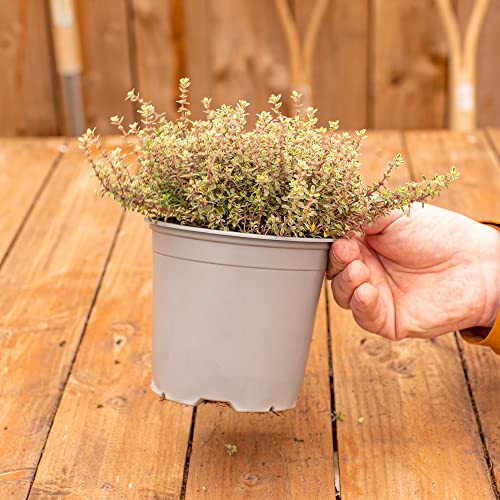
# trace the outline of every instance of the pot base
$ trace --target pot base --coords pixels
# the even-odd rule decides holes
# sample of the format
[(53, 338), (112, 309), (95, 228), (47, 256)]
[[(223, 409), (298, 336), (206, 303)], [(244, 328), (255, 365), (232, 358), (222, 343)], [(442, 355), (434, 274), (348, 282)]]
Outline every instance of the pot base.
[(296, 400), (292, 405), (287, 405), (283, 406), (279, 405), (273, 405), (268, 408), (257, 409), (253, 408), (246, 408), (240, 404), (228, 401), (215, 400), (201, 397), (196, 399), (184, 399), (172, 396), (165, 392), (160, 390), (155, 383), (153, 379), (150, 387), (155, 394), (170, 401), (181, 404), (194, 407), (204, 403), (205, 402), (224, 403), (230, 406), (236, 412), (256, 413), (279, 412), (295, 408), (296, 404)]

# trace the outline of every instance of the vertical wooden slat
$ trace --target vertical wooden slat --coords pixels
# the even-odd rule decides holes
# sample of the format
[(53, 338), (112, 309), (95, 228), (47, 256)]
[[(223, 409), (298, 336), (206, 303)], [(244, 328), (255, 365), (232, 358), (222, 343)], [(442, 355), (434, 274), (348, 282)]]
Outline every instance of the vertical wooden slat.
[(446, 42), (434, 0), (401, 0), (397, 2), (390, 0), (378, 0), (373, 2), (371, 25), (371, 65), (373, 87), (371, 91), (372, 121), (369, 127), (406, 129), (411, 128), (437, 128), (444, 127), (446, 123), (447, 97), (447, 65)]
[(47, 4), (41, 1), (29, 2), (22, 0), (0, 0), (0, 135), (55, 135), (61, 131), (57, 120), (57, 110), (55, 92), (55, 79), (48, 32), (48, 14)]
[[(330, 414), (330, 398), (328, 364), (326, 301), (324, 291), (320, 298), (304, 387), (296, 408), (277, 415), (271, 413), (261, 414), (245, 414), (212, 404), (202, 405), (197, 410), (186, 494), (186, 499), (205, 498), (231, 499), (241, 498), (304, 499), (308, 498), (335, 499), (333, 460), (332, 425)], [(226, 453), (225, 444), (235, 444), (239, 450), (231, 457)]]
[(96, 126), (100, 132), (107, 133), (117, 131), (109, 122), (109, 117), (113, 115), (124, 116), (127, 122), (132, 119), (132, 104), (125, 100), (126, 94), (132, 87), (132, 73), (129, 49), (127, 10), (126, 0), (111, 0), (107, 1), (91, 0), (77, 0), (84, 69), (83, 74), (83, 88), (86, 120), (88, 126), (92, 127)]
[[(441, 337), (433, 341), (409, 339), (396, 343), (361, 330), (354, 322), (351, 312), (342, 310), (335, 305), (329, 288), (329, 303), (336, 409), (345, 413), (345, 422), (337, 424), (341, 495), (343, 499), (364, 498), (493, 498), (486, 464), (483, 458), (481, 442), (463, 374), (460, 357), (452, 335)], [(404, 148), (399, 135), (372, 133), (363, 145), (366, 153), (363, 157), (366, 180), (371, 181), (380, 174), (382, 156), (386, 162), (394, 153)], [(403, 169), (393, 182), (398, 183), (409, 178), (408, 170)], [(432, 147), (422, 147), (418, 149), (432, 155)]]
[[(486, 134), (488, 141), (492, 146), (492, 153), (494, 157), (498, 172), (500, 173), (500, 128), (490, 128), (486, 130)], [(496, 216), (500, 218), (500, 213)]]
[(169, 0), (159, 2), (155, 0), (132, 0), (131, 5), (133, 35), (132, 39), (135, 46), (135, 54), (137, 74), (137, 86), (142, 96), (147, 100), (151, 100), (159, 111), (167, 113), (168, 118), (172, 119), (176, 114), (176, 102), (175, 82), (177, 78), (178, 56), (174, 37), (172, 13), (173, 1)]
[(192, 105), (193, 118), (199, 118), (203, 116), (202, 109), (200, 102), (204, 96), (214, 97), (214, 84), (212, 72), (212, 54), (211, 41), (213, 28), (212, 11), (211, 3), (198, 0), (185, 0), (183, 4), (183, 12), (185, 20), (186, 59), (186, 75), (191, 79), (190, 96), (190, 101)]
[[(183, 3), (185, 15), (187, 65), (187, 74), (192, 80), (192, 90), (190, 102), (194, 105), (193, 117), (201, 116), (201, 108), (200, 100), (205, 96), (213, 97), (213, 105), (235, 102), (239, 99), (245, 99), (253, 105), (248, 110), (252, 115), (270, 107), (267, 103), (270, 93), (283, 93), (286, 100), (289, 88), (288, 57), (285, 41), (282, 35), (273, 2), (265, 0), (213, 0), (209, 2), (201, 0), (187, 0)], [(248, 121), (254, 121), (251, 115)]]
[(50, 495), (65, 495), (77, 498), (99, 498), (108, 495), (112, 498), (130, 499), (179, 498), (183, 479), (184, 463), (190, 430), (192, 408), (161, 400), (149, 388), (151, 377), (151, 276), (152, 254), (150, 229), (139, 214), (127, 214), (112, 255), (91, 317), (48, 440), (35, 480), (30, 498), (45, 498)]
[[(177, 79), (187, 74), (193, 79), (192, 98), (195, 109), (194, 117), (201, 117), (199, 99), (210, 94), (216, 104), (244, 98), (253, 102), (251, 113), (265, 107), (270, 92), (289, 94), (289, 73), (286, 43), (272, 2), (265, 0), (210, 0), (108, 0), (78, 0), (84, 62), (84, 92), (87, 123), (109, 133), (108, 117), (114, 114), (132, 117), (132, 106), (124, 100), (127, 91), (135, 84), (162, 109), (174, 117)], [(314, 65), (313, 87), (321, 124), (330, 119), (340, 119), (344, 128), (436, 128), (445, 126), (447, 114), (447, 47), (434, 0), (353, 0), (337, 0), (330, 3), (319, 34)], [(53, 135), (61, 132), (57, 99), (58, 86), (53, 69), (48, 22), (47, 3), (0, 0), (0, 71), (3, 76), (0, 82), (0, 135)], [(496, 84), (500, 77), (496, 62), (500, 33), (500, 3), (491, 2), (480, 39), (478, 59), (478, 109), (480, 126), (500, 125), (500, 99)], [(292, 1), (300, 31), (306, 24), (313, 2)], [(464, 24), (469, 17), (473, 0), (455, 0), (459, 20)], [(127, 5), (131, 6), (132, 20), (127, 20)], [(135, 56), (130, 55), (130, 39)]]
[[(342, 129), (357, 129), (366, 128), (368, 124), (368, 22), (369, 0), (331, 0), (329, 4), (318, 35), (313, 66), (313, 105), (319, 108), (318, 115), (321, 124), (328, 124), (329, 120), (340, 120)], [(308, 2), (294, 0), (294, 13), (301, 37), (308, 22), (315, 0)]]
[[(497, 63), (499, 55), (500, 37), (500, 3), (492, 0), (485, 18), (479, 41), (477, 65), (477, 95), (478, 117), (478, 126), (482, 127), (487, 126), (500, 126), (500, 95), (498, 91), (498, 82), (500, 78), (500, 65)], [(474, 0), (455, 0), (458, 20), (463, 30), (469, 18), (474, 4)]]

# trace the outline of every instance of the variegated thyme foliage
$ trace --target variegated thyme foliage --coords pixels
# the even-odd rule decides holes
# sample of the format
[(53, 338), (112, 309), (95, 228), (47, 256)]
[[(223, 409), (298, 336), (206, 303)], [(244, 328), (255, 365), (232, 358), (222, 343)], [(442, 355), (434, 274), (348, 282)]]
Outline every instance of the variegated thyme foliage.
[(225, 105), (211, 110), (209, 98), (203, 99), (206, 119), (191, 121), (188, 98), (189, 79), (180, 80), (179, 118), (171, 122), (133, 91), (126, 98), (138, 104), (141, 120), (125, 128), (122, 118), (115, 116), (110, 119), (124, 135), (133, 139), (133, 163), (120, 147), (106, 152), (95, 130), (89, 130), (79, 139), (101, 185), (101, 192), (111, 195), (122, 207), (140, 212), (153, 219), (212, 229), (283, 236), (314, 237), (339, 237), (358, 231), (378, 217), (396, 208), (406, 208), (413, 202), (421, 202), (436, 195), (459, 175), (454, 169), (446, 174), (410, 183), (392, 190), (385, 185), (391, 174), (404, 160), (397, 154), (380, 179), (372, 185), (365, 185), (360, 178), (360, 145), (366, 131), (357, 132), (355, 136), (337, 132), (339, 122), (330, 122), (329, 129), (318, 127), (314, 108), (301, 113), (300, 93), (293, 92), (296, 114), (289, 118), (280, 112), (280, 95), (270, 97), (271, 110), (259, 113), (253, 130), (245, 130), (248, 102), (240, 101), (234, 106)]

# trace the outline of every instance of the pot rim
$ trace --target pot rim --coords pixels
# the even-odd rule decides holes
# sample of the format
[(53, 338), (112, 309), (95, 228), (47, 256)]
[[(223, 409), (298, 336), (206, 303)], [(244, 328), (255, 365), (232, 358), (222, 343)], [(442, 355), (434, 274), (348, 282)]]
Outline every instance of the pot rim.
[(233, 237), (245, 239), (263, 240), (281, 242), (301, 242), (315, 244), (320, 244), (331, 243), (335, 240), (332, 238), (312, 238), (290, 237), (267, 235), (263, 235), (251, 233), (244, 233), (238, 232), (217, 230), (178, 224), (172, 223), (168, 223), (145, 217), (145, 221), (149, 223), (152, 226), (157, 226), (181, 230), (188, 232), (210, 235), (216, 235)]

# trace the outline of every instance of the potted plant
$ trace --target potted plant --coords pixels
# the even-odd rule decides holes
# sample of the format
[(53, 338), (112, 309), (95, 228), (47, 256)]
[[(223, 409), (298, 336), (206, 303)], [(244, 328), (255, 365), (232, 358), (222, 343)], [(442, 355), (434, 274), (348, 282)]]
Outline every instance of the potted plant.
[(153, 355), (153, 390), (174, 401), (194, 405), (203, 400), (225, 401), (238, 411), (282, 410), (294, 407), (303, 381), (315, 316), (315, 312), (332, 239), (357, 233), (380, 216), (436, 195), (458, 175), (455, 171), (391, 190), (385, 185), (392, 171), (403, 162), (398, 154), (378, 181), (369, 187), (362, 182), (359, 171), (360, 144), (366, 132), (357, 132), (354, 137), (337, 131), (339, 122), (330, 122), (328, 129), (317, 126), (316, 110), (310, 108), (301, 113), (300, 93), (292, 92), (296, 113), (290, 118), (281, 113), (280, 95), (270, 97), (271, 110), (259, 113), (254, 128), (247, 131), (247, 103), (243, 101), (211, 110), (210, 99), (203, 99), (206, 119), (191, 121), (188, 100), (189, 79), (180, 80), (179, 118), (172, 122), (132, 90), (126, 98), (138, 104), (141, 122), (125, 126), (120, 116), (110, 119), (131, 142), (134, 163), (128, 163), (129, 155), (120, 148), (105, 151), (95, 130), (87, 130), (80, 140), (101, 186), (101, 193), (111, 195), (123, 208), (143, 213), (152, 229), (154, 258)]

